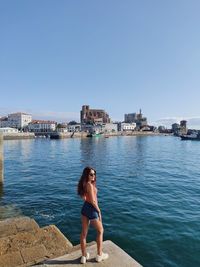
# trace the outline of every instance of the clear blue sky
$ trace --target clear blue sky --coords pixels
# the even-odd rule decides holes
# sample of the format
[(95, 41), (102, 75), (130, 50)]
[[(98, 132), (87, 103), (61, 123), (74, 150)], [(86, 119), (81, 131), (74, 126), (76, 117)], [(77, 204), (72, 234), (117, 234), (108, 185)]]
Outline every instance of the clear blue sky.
[(104, 108), (113, 120), (123, 120), (124, 114), (135, 112), (142, 108), (143, 114), (152, 122), (163, 118), (180, 117), (200, 117), (200, 0), (169, 0), (165, 1), (157, 0), (103, 0), (99, 1), (91, 0), (28, 0), (0, 0), (0, 116), (15, 111), (23, 111), (32, 113), (35, 117), (39, 116), (56, 118), (60, 120), (79, 119), (79, 112), (83, 104), (88, 104), (93, 108)]

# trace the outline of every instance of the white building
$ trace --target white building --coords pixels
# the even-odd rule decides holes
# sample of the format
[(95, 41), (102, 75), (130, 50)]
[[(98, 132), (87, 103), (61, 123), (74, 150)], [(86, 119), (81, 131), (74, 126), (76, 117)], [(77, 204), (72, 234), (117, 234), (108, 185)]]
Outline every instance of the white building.
[(120, 126), (120, 131), (131, 131), (135, 130), (136, 126), (136, 123), (121, 123)]
[(116, 132), (118, 131), (118, 124), (116, 123), (105, 123), (107, 124), (103, 124), (102, 127), (103, 132), (107, 133)]
[(56, 130), (61, 133), (67, 133), (68, 132), (67, 123), (61, 123), (63, 124), (59, 124), (58, 123), (57, 128)]
[(0, 127), (9, 127), (18, 129), (22, 129), (28, 125), (32, 120), (32, 115), (24, 113), (18, 112), (17, 113), (13, 113), (8, 115), (8, 117), (2, 117), (0, 120)]
[(14, 128), (6, 127), (2, 127), (4, 128), (0, 128), (0, 133), (18, 133), (19, 132), (18, 129)]
[(77, 124), (73, 125), (68, 124), (67, 127), (68, 131), (71, 132), (80, 132), (81, 130), (81, 124)]
[(28, 127), (29, 131), (37, 133), (38, 132), (51, 132), (56, 130), (56, 122), (54, 121), (37, 120), (34, 120), (30, 123), (29, 123)]

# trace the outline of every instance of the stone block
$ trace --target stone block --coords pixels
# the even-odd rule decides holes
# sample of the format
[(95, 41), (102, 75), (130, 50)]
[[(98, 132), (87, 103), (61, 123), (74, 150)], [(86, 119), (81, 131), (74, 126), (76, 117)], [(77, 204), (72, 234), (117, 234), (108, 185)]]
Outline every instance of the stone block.
[(38, 231), (39, 227), (37, 223), (34, 220), (27, 217), (21, 217), (17, 218), (13, 218), (0, 221), (0, 238), (17, 234), (19, 232), (27, 231), (28, 232), (34, 232)]
[(6, 237), (2, 238), (0, 238), (0, 256), (5, 254), (7, 253), (11, 253), (12, 251), (10, 249), (10, 239)]
[(13, 236), (11, 236), (9, 237), (10, 241), (10, 246), (13, 251), (31, 247), (36, 245), (37, 244), (37, 240), (35, 236), (35, 233), (27, 232), (20, 232)]
[(69, 240), (64, 236), (56, 226), (52, 225), (49, 225), (51, 226), (44, 227), (39, 230), (36, 234), (35, 236), (37, 240), (38, 243), (43, 244), (48, 252), (48, 257), (51, 258), (57, 256), (63, 255), (70, 252), (73, 246)]
[(0, 266), (3, 267), (14, 267), (23, 265), (23, 263), (24, 263), (22, 258), (20, 252), (13, 252), (15, 253), (10, 253), (0, 256)]
[(22, 232), (20, 233), (15, 234), (17, 235), (13, 235), (8, 237), (0, 238), (0, 255), (7, 254), (5, 253), (10, 253), (22, 250), (22, 249), (31, 247), (36, 245), (37, 243), (37, 241), (35, 237), (35, 234), (30, 232)]
[(3, 237), (4, 237), (16, 234), (17, 233), (17, 229), (15, 224), (13, 222), (12, 224), (9, 218), (8, 220), (0, 221), (0, 238)]
[(14, 221), (16, 225), (17, 230), (20, 232), (24, 231), (31, 232), (35, 232), (39, 230), (39, 225), (35, 222), (36, 221), (27, 217), (20, 217), (22, 218), (18, 218), (14, 219)]
[(8, 219), (0, 222), (0, 267), (7, 267), (18, 266), (23, 267), (30, 266), (39, 262), (43, 261), (48, 258), (58, 257), (68, 253), (72, 250), (73, 246), (69, 240), (63, 235), (57, 227), (53, 225), (42, 228), (39, 228), (38, 224), (33, 220), (27, 217), (22, 217), (18, 218)]
[[(38, 245), (40, 246), (35, 246), (30, 248), (26, 248), (21, 250), (21, 254), (24, 262), (27, 266), (29, 266), (36, 263), (40, 262), (46, 258), (47, 258), (47, 253), (46, 248), (42, 245)], [(16, 264), (15, 266), (17, 266)]]

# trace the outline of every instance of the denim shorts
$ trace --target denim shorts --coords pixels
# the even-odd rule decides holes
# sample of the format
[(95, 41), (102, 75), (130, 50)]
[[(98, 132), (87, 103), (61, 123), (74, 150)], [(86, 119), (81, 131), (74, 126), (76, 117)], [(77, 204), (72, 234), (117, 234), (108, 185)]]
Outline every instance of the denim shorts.
[(85, 201), (81, 210), (81, 214), (85, 216), (90, 220), (97, 219), (99, 218), (99, 214), (98, 212), (92, 204), (86, 201)]

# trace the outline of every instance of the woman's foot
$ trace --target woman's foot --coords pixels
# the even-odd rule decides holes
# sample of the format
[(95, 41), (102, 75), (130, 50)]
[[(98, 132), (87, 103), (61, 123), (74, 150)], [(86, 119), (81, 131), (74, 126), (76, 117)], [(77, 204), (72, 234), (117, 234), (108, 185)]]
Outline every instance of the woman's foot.
[(88, 253), (86, 253), (86, 256), (82, 256), (80, 262), (83, 264), (85, 264), (88, 259), (89, 261), (90, 254)]
[(103, 253), (103, 251), (101, 255), (97, 255), (96, 257), (96, 261), (99, 262), (100, 262), (109, 258), (109, 255), (107, 253)]

